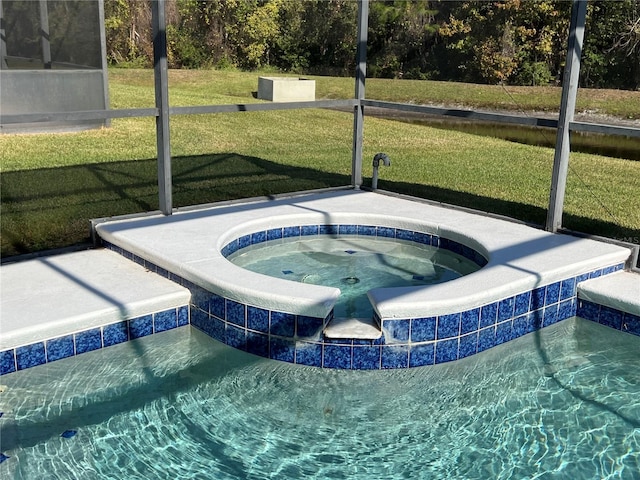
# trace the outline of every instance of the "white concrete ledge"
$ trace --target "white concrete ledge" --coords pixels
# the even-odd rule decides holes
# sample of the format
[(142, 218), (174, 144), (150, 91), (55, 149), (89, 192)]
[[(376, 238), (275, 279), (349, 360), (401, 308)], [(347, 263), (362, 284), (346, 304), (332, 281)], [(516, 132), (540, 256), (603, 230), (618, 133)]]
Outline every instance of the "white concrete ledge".
[(334, 318), (329, 325), (324, 330), (324, 334), (327, 338), (334, 339), (348, 339), (371, 340), (375, 340), (382, 337), (382, 331), (372, 318)]
[(243, 303), (273, 310), (324, 318), (331, 311), (338, 290), (272, 278), (235, 267), (219, 253), (228, 242), (247, 234), (279, 227), (303, 225), (349, 224), (386, 226), (439, 235), (468, 245), (488, 257), (488, 265), (473, 274), (442, 284), (418, 287), (373, 289), (368, 295), (380, 318), (411, 318), (452, 313), (493, 302), (551, 283), (626, 261), (630, 254), (628, 249), (587, 239), (549, 233), (516, 223), (375, 193), (358, 191), (336, 192), (212, 207), (166, 216), (154, 216), (101, 223), (96, 228), (99, 235), (105, 240), (181, 276), (213, 292)]
[(629, 272), (617, 272), (605, 277), (601, 277), (585, 281), (578, 284), (578, 298), (594, 303), (602, 305), (618, 310), (635, 315), (640, 316), (640, 274)]
[(219, 258), (195, 262), (183, 266), (178, 273), (182, 277), (208, 290), (224, 297), (233, 299), (241, 303), (257, 306), (264, 309), (293, 313), (320, 318), (325, 318), (332, 309), (340, 294), (340, 290), (336, 288), (299, 283), (267, 276), (250, 272), (233, 264), (220, 255)]
[(185, 305), (189, 303), (190, 291), (108, 250), (91, 250), (35, 259), (0, 267), (2, 294), (0, 301), (0, 351), (45, 340)]

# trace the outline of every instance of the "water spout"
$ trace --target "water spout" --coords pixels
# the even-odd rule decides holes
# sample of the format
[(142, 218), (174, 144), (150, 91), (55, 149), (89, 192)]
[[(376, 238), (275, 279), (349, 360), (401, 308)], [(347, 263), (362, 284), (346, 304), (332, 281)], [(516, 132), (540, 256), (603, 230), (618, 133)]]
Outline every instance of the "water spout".
[(381, 160), (384, 166), (390, 166), (391, 162), (389, 156), (385, 153), (380, 152), (375, 155), (373, 159), (373, 169), (372, 182), (371, 186), (372, 190), (376, 190), (378, 181), (378, 170)]

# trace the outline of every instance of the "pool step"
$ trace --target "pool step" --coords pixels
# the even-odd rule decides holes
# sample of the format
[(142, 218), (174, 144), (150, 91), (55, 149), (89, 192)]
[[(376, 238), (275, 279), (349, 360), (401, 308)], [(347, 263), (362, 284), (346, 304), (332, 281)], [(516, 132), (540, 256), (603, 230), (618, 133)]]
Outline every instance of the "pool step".
[(109, 250), (96, 249), (51, 256), (46, 256), (2, 266), (0, 273), (2, 292), (0, 303), (0, 375), (57, 359), (172, 328), (188, 323), (190, 294), (189, 290)]
[(578, 284), (577, 289), (578, 299), (588, 301), (595, 304), (602, 305), (615, 310), (631, 314), (636, 316), (640, 316), (640, 274), (628, 271), (621, 271), (612, 274), (584, 281)]
[(323, 331), (326, 338), (333, 339), (347, 339), (370, 340), (374, 340), (378, 339), (382, 336), (382, 332), (376, 321), (372, 318), (334, 318)]

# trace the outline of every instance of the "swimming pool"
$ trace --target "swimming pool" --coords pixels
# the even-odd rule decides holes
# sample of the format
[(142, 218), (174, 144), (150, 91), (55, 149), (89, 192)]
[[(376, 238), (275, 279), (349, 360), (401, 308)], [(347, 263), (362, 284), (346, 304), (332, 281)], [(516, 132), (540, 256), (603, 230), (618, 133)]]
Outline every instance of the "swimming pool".
[(49, 478), (126, 478), (277, 479), (322, 478), (429, 478), (504, 479), (509, 478), (634, 479), (640, 469), (640, 372), (636, 367), (640, 338), (576, 317), (457, 362), (416, 369), (360, 372), (314, 368), (271, 361), (230, 348), (187, 326), (1, 377), (4, 391), (0, 396), (2, 450), (9, 458), (0, 464), (0, 477), (18, 479)]

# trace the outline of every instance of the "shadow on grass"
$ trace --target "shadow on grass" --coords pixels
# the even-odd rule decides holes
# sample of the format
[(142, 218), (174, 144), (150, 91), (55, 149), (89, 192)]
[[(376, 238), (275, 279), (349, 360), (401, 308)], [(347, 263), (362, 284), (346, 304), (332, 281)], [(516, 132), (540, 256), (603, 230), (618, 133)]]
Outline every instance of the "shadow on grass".
[[(93, 164), (56, 168), (7, 172), (0, 176), (2, 257), (70, 246), (89, 242), (89, 219), (158, 210), (157, 163), (155, 159), (131, 161)], [(320, 188), (349, 185), (351, 179), (346, 175), (324, 172), (311, 168), (294, 167), (258, 158), (230, 153), (211, 155), (176, 157), (172, 159), (173, 203), (176, 207)]]
[[(2, 211), (0, 218), (3, 257), (89, 243), (89, 219), (158, 210), (157, 164), (155, 159), (93, 164), (46, 169), (5, 172), (0, 177), (0, 188)], [(309, 167), (296, 167), (260, 158), (228, 153), (173, 158), (173, 203), (176, 207), (329, 187), (343, 186), (351, 183), (348, 175), (322, 171)], [(540, 225), (545, 222), (546, 210), (535, 206), (485, 197), (428, 185), (384, 181), (379, 187), (392, 191), (498, 214)], [(565, 222), (566, 228), (616, 238), (632, 239), (640, 237), (640, 231), (621, 227), (612, 223), (567, 215)]]
[[(452, 204), (517, 219), (540, 227), (544, 225), (546, 220), (547, 210), (543, 208), (532, 205), (486, 197), (464, 192), (455, 191), (434, 186), (402, 182), (380, 181), (379, 187), (389, 191), (410, 195), (439, 202)], [(595, 219), (564, 213), (563, 218), (563, 227), (569, 230), (611, 238), (636, 244), (640, 243), (640, 229), (629, 228), (599, 219)]]

